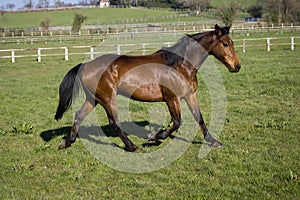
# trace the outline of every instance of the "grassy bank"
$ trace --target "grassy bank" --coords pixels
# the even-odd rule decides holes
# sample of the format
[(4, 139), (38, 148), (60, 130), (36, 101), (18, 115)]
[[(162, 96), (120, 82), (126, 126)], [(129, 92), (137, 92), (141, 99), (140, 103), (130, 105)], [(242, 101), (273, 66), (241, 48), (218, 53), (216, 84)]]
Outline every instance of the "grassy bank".
[(96, 8), (90, 8), (88, 9), (65, 10), (63, 11), (52, 11), (17, 13), (7, 13), (1, 16), (2, 18), (0, 21), (0, 27), (5, 28), (22, 28), (39, 27), (42, 19), (49, 18), (50, 22), (50, 26), (71, 26), (73, 21), (74, 15), (77, 13), (81, 13), (87, 16), (87, 20), (83, 23), (86, 25), (124, 24), (142, 23), (163, 22), (173, 22), (195, 20), (200, 20), (196, 17), (189, 17), (181, 16), (176, 12), (163, 9), (153, 10), (155, 9), (144, 9), (124, 8), (120, 9), (116, 8), (106, 8), (102, 9)]

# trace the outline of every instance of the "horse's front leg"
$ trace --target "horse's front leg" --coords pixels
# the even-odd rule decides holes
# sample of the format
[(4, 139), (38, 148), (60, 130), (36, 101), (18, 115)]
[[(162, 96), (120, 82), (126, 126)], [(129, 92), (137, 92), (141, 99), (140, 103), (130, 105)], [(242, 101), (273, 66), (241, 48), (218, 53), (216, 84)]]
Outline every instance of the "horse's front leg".
[(199, 125), (202, 131), (204, 138), (209, 144), (210, 146), (217, 147), (221, 147), (222, 145), (222, 143), (215, 139), (209, 132), (206, 126), (201, 113), (197, 100), (196, 92), (184, 96), (186, 97), (184, 98), (187, 104), (195, 119)]
[(180, 103), (180, 99), (176, 97), (175, 97), (165, 101), (168, 107), (172, 120), (173, 124), (172, 125), (169, 129), (160, 131), (156, 134), (152, 134), (148, 136), (148, 140), (151, 141), (155, 141), (161, 139), (165, 139), (175, 131), (178, 130), (181, 124), (181, 120)]

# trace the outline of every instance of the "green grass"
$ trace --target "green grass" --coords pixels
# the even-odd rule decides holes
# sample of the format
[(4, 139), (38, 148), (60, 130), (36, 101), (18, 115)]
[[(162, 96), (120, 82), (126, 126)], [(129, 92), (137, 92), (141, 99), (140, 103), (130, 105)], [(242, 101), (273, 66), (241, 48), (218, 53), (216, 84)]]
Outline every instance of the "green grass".
[[(225, 124), (220, 139), (225, 145), (222, 149), (215, 149), (202, 159), (197, 158), (203, 137), (195, 130), (197, 134), (194, 142), (180, 158), (170, 165), (155, 172), (140, 174), (120, 172), (112, 169), (95, 159), (82, 143), (83, 139), (78, 139), (70, 149), (58, 151), (57, 148), (64, 134), (68, 132), (74, 116), (71, 110), (67, 112), (62, 121), (57, 122), (53, 119), (58, 99), (58, 86), (64, 75), (69, 69), (85, 59), (85, 56), (73, 56), (67, 63), (61, 58), (46, 58), (40, 63), (35, 62), (30, 58), (19, 58), (15, 64), (11, 64), (8, 59), (2, 60), (0, 70), (0, 169), (0, 199), (60, 199), (64, 198), (77, 199), (231, 199), (300, 199), (299, 135), (300, 123), (299, 119), (300, 79), (299, 55), (300, 51), (297, 45), (294, 52), (285, 47), (277, 47), (268, 52), (260, 48), (248, 48), (244, 55), (238, 48), (238, 54), (242, 64), (242, 72), (235, 74), (228, 73), (224, 66), (216, 62), (223, 79), (226, 90), (227, 102), (227, 111)], [(205, 119), (209, 124), (210, 112), (210, 99), (209, 92), (202, 78), (199, 76), (198, 98)], [(130, 106), (134, 122), (149, 120), (147, 113), (150, 104), (131, 101)], [(170, 143), (173, 139), (168, 139), (158, 146), (145, 147), (142, 153), (158, 150)], [(108, 124), (103, 110), (100, 106), (97, 110), (99, 123), (103, 126)], [(129, 134), (130, 138), (139, 145), (145, 143), (144, 139)], [(122, 146), (119, 138), (111, 136), (110, 141)]]
[(232, 0), (221, 1), (219, 0), (211, 0), (211, 5), (214, 7), (222, 8), (225, 5), (229, 4), (229, 2), (235, 1), (239, 3), (240, 4), (242, 8), (247, 8), (251, 5), (255, 4), (258, 1), (256, 0), (238, 0), (240, 1)]
[[(88, 9), (83, 9), (73, 10), (40, 12), (22, 13), (8, 13), (3, 15), (0, 21), (0, 27), (5, 28), (20, 28), (39, 27), (42, 19), (46, 18), (50, 18), (50, 26), (71, 26), (73, 21), (74, 15), (79, 12), (87, 16), (87, 21), (84, 22), (85, 25), (89, 25), (122, 24), (131, 24), (159, 22), (167, 21), (168, 22), (174, 22), (185, 20), (183, 21), (195, 20), (193, 21), (200, 20), (196, 17), (179, 17), (179, 13), (162, 9), (157, 10), (147, 9), (132, 9), (130, 8), (126, 9), (106, 8), (102, 9), (96, 8), (92, 8)], [(178, 17), (174, 18), (176, 14)]]

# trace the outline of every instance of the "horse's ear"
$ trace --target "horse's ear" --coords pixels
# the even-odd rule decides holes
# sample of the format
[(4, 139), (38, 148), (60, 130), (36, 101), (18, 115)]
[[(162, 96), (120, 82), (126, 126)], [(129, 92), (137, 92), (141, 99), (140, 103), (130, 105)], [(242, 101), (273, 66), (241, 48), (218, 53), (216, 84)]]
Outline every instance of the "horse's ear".
[(229, 34), (230, 32), (231, 25), (229, 26), (224, 27), (226, 31), (226, 34)]
[(216, 33), (217, 37), (221, 37), (223, 34), (221, 29), (218, 25), (217, 23), (215, 26), (215, 35)]

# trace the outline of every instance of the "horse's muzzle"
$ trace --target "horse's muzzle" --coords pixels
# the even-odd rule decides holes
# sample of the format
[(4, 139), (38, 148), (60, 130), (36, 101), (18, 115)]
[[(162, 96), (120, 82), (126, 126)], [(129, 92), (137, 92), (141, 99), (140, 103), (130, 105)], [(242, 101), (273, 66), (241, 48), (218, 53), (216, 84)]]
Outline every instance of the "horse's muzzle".
[(232, 68), (228, 71), (233, 72), (239, 72), (241, 68), (241, 66), (242, 65), (238, 64), (234, 67), (236, 68)]

